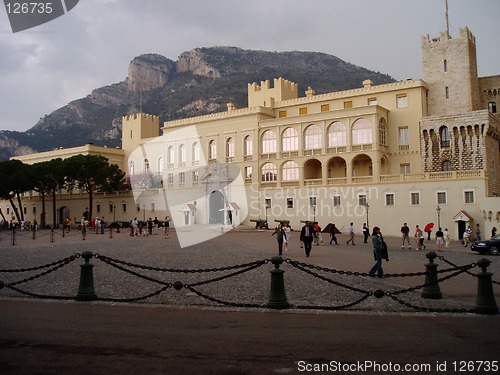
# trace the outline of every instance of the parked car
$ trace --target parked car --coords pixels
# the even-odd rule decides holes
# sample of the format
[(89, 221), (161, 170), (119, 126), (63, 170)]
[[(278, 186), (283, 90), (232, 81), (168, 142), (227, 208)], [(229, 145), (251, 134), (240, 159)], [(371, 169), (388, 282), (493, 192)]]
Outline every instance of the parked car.
[(500, 246), (500, 234), (499, 234), (488, 240), (486, 240), (476, 241), (471, 244), (471, 250), (477, 252), (481, 254), (488, 254), (495, 255), (499, 254)]

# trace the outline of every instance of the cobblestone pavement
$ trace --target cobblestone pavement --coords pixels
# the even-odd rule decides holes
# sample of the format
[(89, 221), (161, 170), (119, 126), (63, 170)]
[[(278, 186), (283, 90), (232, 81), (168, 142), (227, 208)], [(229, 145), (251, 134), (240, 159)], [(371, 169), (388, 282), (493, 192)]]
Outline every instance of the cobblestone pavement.
[[(14, 246), (10, 232), (0, 232), (0, 270), (29, 268), (47, 264), (87, 251), (128, 263), (119, 265), (132, 272), (126, 272), (103, 262), (101, 258), (92, 258), (95, 292), (100, 299), (121, 300), (132, 299), (148, 295), (153, 296), (134, 302), (179, 306), (220, 307), (223, 300), (230, 307), (241, 309), (249, 304), (264, 309), (269, 299), (270, 287), (270, 272), (274, 267), (269, 261), (277, 252), (277, 242), (271, 231), (238, 228), (213, 239), (187, 248), (180, 248), (174, 230), (166, 240), (161, 232), (158, 236), (130, 237), (128, 231), (100, 234), (89, 233), (83, 241), (80, 232), (74, 230), (62, 237), (61, 231), (54, 232), (54, 243), (48, 231), (40, 231), (34, 241), (30, 232), (17, 232)], [(296, 309), (303, 310), (316, 306), (334, 310), (346, 305), (354, 305), (342, 310), (352, 312), (398, 313), (422, 311), (455, 312), (474, 309), (475, 304), (479, 266), (469, 270), (474, 275), (463, 273), (440, 283), (443, 299), (421, 299), (421, 288), (399, 294), (395, 292), (424, 285), (424, 276), (402, 277), (390, 276), (396, 274), (425, 272), (426, 252), (437, 248), (433, 242), (428, 242), (426, 251), (402, 250), (399, 238), (385, 238), (389, 246), (390, 261), (383, 264), (387, 278), (373, 278), (366, 275), (374, 262), (370, 243), (364, 244), (359, 235), (354, 246), (346, 246), (347, 235), (338, 235), (338, 246), (328, 244), (329, 238), (324, 234), (325, 245), (314, 246), (310, 257), (306, 258), (299, 244), (297, 232), (293, 232), (288, 250), (282, 254), (285, 261), (282, 265), (288, 302)], [(78, 258), (58, 270), (15, 286), (29, 293), (58, 297), (71, 297), (77, 295), (82, 258)], [(453, 268), (448, 262), (459, 266), (473, 264), (483, 257), (493, 262), (488, 269), (493, 275), (493, 279), (499, 281), (500, 257), (480, 256), (456, 242), (437, 255), (438, 270)], [(0, 272), (0, 280), (9, 285), (47, 271), (43, 270), (11, 273)], [(243, 269), (239, 268), (214, 271), (221, 268), (250, 263), (263, 260), (252, 269), (228, 278), (221, 277)], [(26, 296), (8, 288), (2, 288), (0, 298), (22, 298)], [(176, 282), (195, 287), (177, 290), (171, 286)], [(294, 260), (316, 275), (312, 275), (294, 266)], [(495, 299), (499, 301), (500, 291), (498, 284), (493, 284)], [(378, 289), (385, 293), (381, 299), (372, 294)], [(220, 230), (220, 228), (202, 227), (196, 231)], [(199, 285), (198, 283), (220, 277), (219, 281)], [(174, 270), (197, 270), (200, 272), (169, 272)], [(454, 272), (440, 274), (441, 278)], [(139, 269), (130, 264), (145, 266)], [(388, 293), (402, 301), (395, 301)], [(193, 231), (192, 236), (198, 236), (199, 232)]]

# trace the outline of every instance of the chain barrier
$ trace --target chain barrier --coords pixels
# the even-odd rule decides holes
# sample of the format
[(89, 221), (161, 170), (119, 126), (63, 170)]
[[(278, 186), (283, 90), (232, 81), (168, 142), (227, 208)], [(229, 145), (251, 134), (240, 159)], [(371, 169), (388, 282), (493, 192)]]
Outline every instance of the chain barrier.
[[(438, 260), (439, 259), (455, 267), (459, 267), (456, 265), (452, 262), (448, 260), (443, 256), (438, 256)], [(466, 271), (466, 273), (476, 278), (477, 278), (477, 275), (469, 271)], [(493, 280), (492, 279), (492, 283), (495, 284), (500, 285), (500, 282)]]
[[(179, 269), (163, 268), (141, 265), (116, 259), (101, 255), (97, 253), (94, 257), (113, 267), (137, 277), (159, 284), (164, 285), (161, 289), (149, 294), (137, 297), (120, 299), (106, 298), (97, 298), (100, 300), (119, 302), (129, 302), (143, 300), (157, 295), (173, 286), (177, 289), (185, 288), (200, 296), (213, 302), (220, 303), (227, 306), (240, 307), (259, 307), (262, 305), (245, 304), (223, 301), (209, 296), (195, 289), (194, 287), (203, 285), (223, 280), (249, 271), (268, 263), (269, 260), (256, 261), (244, 264), (216, 268), (185, 270), (187, 269)], [(241, 269), (237, 271), (211, 279), (202, 281), (192, 284), (182, 284), (181, 282), (171, 283), (162, 281), (126, 268), (124, 266), (146, 270), (167, 273), (199, 273), (218, 272), (230, 270)]]
[[(231, 278), (253, 270), (269, 263), (269, 259), (260, 260), (242, 264), (220, 267), (192, 269), (180, 269), (149, 266), (120, 260), (95, 253), (93, 257), (121, 271), (141, 279), (160, 285), (159, 289), (144, 295), (127, 298), (100, 298), (96, 300), (114, 302), (134, 302), (147, 299), (156, 296), (173, 287), (177, 290), (185, 289), (208, 301), (226, 306), (250, 308), (265, 308), (267, 304), (242, 303), (227, 301), (209, 295), (196, 288)], [(329, 310), (338, 310), (350, 308), (360, 304), (372, 296), (379, 298), (386, 296), (406, 307), (417, 311), (441, 313), (469, 313), (475, 311), (470, 309), (432, 308), (420, 306), (404, 301), (400, 296), (408, 293), (415, 292), (430, 285), (443, 282), (464, 273), (477, 277), (470, 270), (476, 267), (476, 263), (459, 266), (441, 256), (437, 257), (453, 267), (437, 271), (416, 272), (396, 274), (386, 274), (381, 278), (416, 277), (438, 274), (442, 276), (436, 281), (399, 290), (385, 291), (379, 289), (374, 291), (362, 289), (333, 279), (318, 272), (333, 274), (360, 277), (370, 277), (370, 273), (348, 271), (314, 265), (291, 259), (285, 259), (284, 263), (289, 264), (296, 269), (331, 285), (361, 294), (360, 298), (345, 304), (335, 306), (315, 305), (289, 305), (293, 308), (300, 309)], [(34, 267), (14, 269), (0, 269), (0, 273), (19, 273), (39, 271), (44, 271), (17, 281), (3, 284), (4, 286), (17, 292), (36, 298), (63, 299), (67, 300), (74, 299), (74, 296), (61, 296), (45, 295), (22, 290), (17, 286), (43, 277), (62, 268), (82, 256), (80, 254), (76, 254), (69, 257), (50, 263)], [(174, 273), (193, 274), (231, 272), (207, 279), (191, 283), (183, 283), (179, 281), (167, 282), (139, 271), (150, 271), (164, 273)]]
[(49, 268), (49, 269), (45, 271), (35, 275), (33, 275), (17, 281), (9, 283), (5, 283), (4, 286), (10, 289), (29, 296), (37, 298), (52, 299), (60, 299), (67, 300), (74, 299), (74, 295), (70, 297), (68, 296), (44, 295), (23, 290), (15, 286), (24, 283), (38, 279), (64, 267), (80, 257), (80, 254), (76, 254), (71, 256), (52, 263), (39, 266), (35, 267), (18, 269), (10, 270), (0, 270), (0, 273), (14, 273), (27, 272), (39, 270)]
[[(405, 306), (416, 310), (428, 312), (466, 313), (475, 311), (474, 310), (460, 309), (452, 309), (430, 308), (418, 306), (404, 301), (395, 296), (400, 294), (412, 292), (436, 283), (437, 282), (427, 283), (397, 291), (392, 291), (384, 292), (380, 290), (373, 292), (360, 289), (332, 280), (309, 269), (336, 274), (351, 276), (359, 276), (370, 277), (369, 273), (346, 271), (313, 265), (297, 261), (290, 259), (286, 259), (285, 262), (302, 271), (320, 279), (346, 289), (364, 294), (359, 300), (340, 306), (293, 306), (302, 309), (313, 309), (336, 310), (352, 307), (364, 301), (370, 296), (374, 295), (378, 298), (386, 296)], [(437, 271), (432, 271), (397, 274), (386, 274), (381, 278), (396, 277), (408, 277), (423, 276), (433, 274), (442, 274), (452, 272), (452, 274), (444, 276), (437, 280), (438, 283), (448, 280), (463, 273), (468, 273), (474, 275), (469, 270), (477, 266), (476, 262), (471, 264), (462, 266), (453, 265), (453, 267)]]

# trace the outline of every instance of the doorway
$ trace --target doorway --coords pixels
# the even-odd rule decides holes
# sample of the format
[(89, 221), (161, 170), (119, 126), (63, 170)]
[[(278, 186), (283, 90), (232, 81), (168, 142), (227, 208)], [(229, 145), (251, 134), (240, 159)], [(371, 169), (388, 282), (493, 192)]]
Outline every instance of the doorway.
[(224, 195), (219, 191), (212, 191), (209, 198), (209, 224), (224, 224)]

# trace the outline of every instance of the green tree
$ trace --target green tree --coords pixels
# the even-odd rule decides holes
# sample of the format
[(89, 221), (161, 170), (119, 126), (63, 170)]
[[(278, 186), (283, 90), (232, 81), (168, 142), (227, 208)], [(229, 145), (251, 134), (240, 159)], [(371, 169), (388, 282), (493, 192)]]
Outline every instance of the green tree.
[(76, 186), (89, 194), (89, 218), (93, 218), (93, 196), (94, 192), (108, 192), (119, 191), (123, 184), (125, 173), (115, 164), (109, 164), (108, 159), (100, 155), (76, 155), (64, 160), (66, 175), (67, 188), (71, 189)]
[(33, 171), (34, 189), (40, 193), (42, 201), (42, 210), (40, 220), (41, 227), (46, 227), (46, 219), (45, 196), (47, 194), (51, 194), (52, 198), (53, 228), (56, 228), (56, 209), (57, 191), (65, 186), (65, 166), (61, 157), (47, 161), (33, 164)]
[[(0, 196), (2, 199), (9, 200), (18, 223), (24, 220), (24, 213), (22, 209), (22, 202), (21, 197), (22, 193), (32, 189), (33, 185), (32, 172), (31, 166), (24, 163), (18, 160), (10, 160), (6, 161), (0, 162)], [(17, 199), (17, 206), (14, 200), (15, 196)]]

